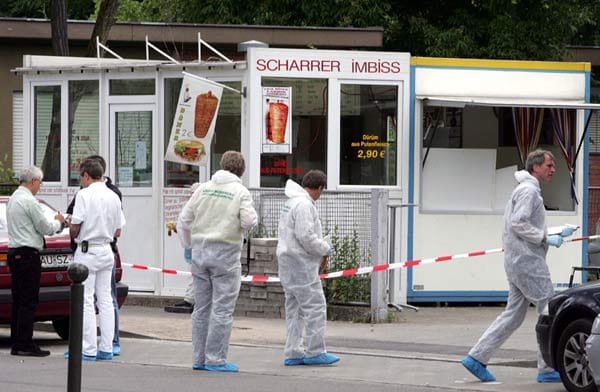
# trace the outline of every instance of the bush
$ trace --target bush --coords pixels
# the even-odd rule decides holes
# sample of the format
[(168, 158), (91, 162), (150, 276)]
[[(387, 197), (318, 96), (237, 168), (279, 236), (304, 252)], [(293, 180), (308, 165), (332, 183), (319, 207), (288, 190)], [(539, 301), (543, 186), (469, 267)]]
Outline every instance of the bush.
[[(332, 279), (326, 279), (324, 287), (325, 293), (328, 303), (344, 304), (361, 303), (370, 303), (370, 275), (366, 274)], [(334, 230), (330, 235), (334, 251), (334, 255), (330, 257), (329, 266), (329, 271), (336, 271), (356, 268), (360, 267), (362, 258), (357, 230), (353, 230), (352, 236), (339, 236), (337, 225)]]

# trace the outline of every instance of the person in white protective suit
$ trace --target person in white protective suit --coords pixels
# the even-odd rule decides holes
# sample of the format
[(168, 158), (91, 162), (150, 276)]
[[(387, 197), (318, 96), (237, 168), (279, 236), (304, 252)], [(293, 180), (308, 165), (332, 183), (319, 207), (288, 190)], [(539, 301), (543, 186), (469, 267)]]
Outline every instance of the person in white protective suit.
[[(504, 265), (509, 285), (509, 292), (506, 308), (487, 329), (476, 344), (462, 361), (463, 366), (481, 381), (495, 381), (495, 377), (487, 368), (487, 364), (495, 352), (523, 322), (530, 303), (535, 305), (538, 316), (542, 312), (554, 292), (549, 270), (545, 261), (548, 245), (560, 247), (564, 237), (572, 235), (575, 229), (571, 227), (564, 228), (560, 234), (547, 235), (546, 214), (540, 187), (541, 182), (550, 182), (555, 171), (554, 158), (550, 151), (536, 150), (528, 155), (524, 170), (515, 173), (515, 177), (519, 184), (513, 191), (505, 209), (503, 237)], [(560, 374), (546, 365), (538, 349), (538, 382), (560, 382)]]
[(286, 181), (285, 195), (289, 198), (285, 204), (279, 221), (277, 253), (280, 279), (285, 293), (285, 309), (287, 334), (284, 352), (284, 366), (307, 365), (327, 365), (340, 361), (339, 357), (326, 352), (324, 337), (326, 321), (326, 303), (322, 285), (319, 276), (319, 267), (326, 267), (333, 246), (323, 238), (321, 224), (315, 202), (320, 196), (326, 184), (326, 174), (318, 170), (310, 170), (303, 178), (301, 186), (291, 180)]
[(183, 246), (192, 249), (192, 263), (191, 268), (194, 284), (195, 303), (192, 320), (193, 369), (228, 372), (238, 372), (239, 366), (226, 360), (233, 321), (233, 314), (241, 283), (241, 266), (240, 261), (244, 229), (248, 230), (257, 224), (257, 216), (250, 193), (242, 184), (240, 179), (245, 169), (245, 162), (241, 153), (234, 151), (228, 151), (223, 154), (220, 164), (221, 169), (216, 172), (208, 182), (201, 184), (183, 208), (178, 220), (177, 229)]

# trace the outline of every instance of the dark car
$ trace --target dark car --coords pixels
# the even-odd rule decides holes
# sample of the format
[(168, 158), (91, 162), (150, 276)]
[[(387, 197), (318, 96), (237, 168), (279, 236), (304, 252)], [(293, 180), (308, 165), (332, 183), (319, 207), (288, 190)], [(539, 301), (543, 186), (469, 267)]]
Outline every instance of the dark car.
[[(70, 286), (71, 282), (67, 274), (68, 265), (73, 261), (73, 252), (70, 246), (70, 238), (67, 228), (58, 234), (45, 237), (46, 247), (40, 254), (42, 262), (42, 269), (38, 309), (36, 313), (36, 321), (51, 321), (56, 332), (63, 339), (68, 339), (69, 331), (70, 297)], [(12, 298), (11, 291), (11, 277), (7, 261), (8, 238), (6, 220), (6, 208), (9, 197), (0, 195), (0, 323), (10, 323)], [(128, 293), (128, 286), (117, 282), (117, 294), (119, 306), (123, 305)], [(46, 215), (53, 218), (56, 213), (55, 209), (41, 200), (42, 206)], [(116, 265), (116, 281), (120, 282), (122, 274), (121, 261), (117, 254)]]
[(559, 372), (563, 383), (567, 390), (580, 392), (589, 391), (596, 391), (593, 374), (590, 369), (586, 352), (586, 341), (589, 335), (595, 318), (600, 312), (600, 281), (594, 281), (560, 292), (553, 296), (549, 302), (546, 312), (539, 317), (536, 327), (536, 332), (542, 355), (547, 364)]

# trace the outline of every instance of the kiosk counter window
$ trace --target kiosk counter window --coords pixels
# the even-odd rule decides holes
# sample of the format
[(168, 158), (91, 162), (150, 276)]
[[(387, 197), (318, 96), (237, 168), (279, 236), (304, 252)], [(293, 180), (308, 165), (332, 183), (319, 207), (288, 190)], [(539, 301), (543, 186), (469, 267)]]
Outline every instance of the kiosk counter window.
[(61, 106), (62, 86), (56, 85), (34, 86), (34, 164), (42, 169), (46, 182), (60, 182), (63, 177), (61, 165), (61, 151), (68, 151), (68, 186), (79, 186), (79, 165), (85, 157), (98, 154), (99, 150), (99, 80), (70, 80), (66, 85), (68, 89), (68, 137), (66, 141), (62, 136)]
[(54, 85), (52, 86), (38, 86), (34, 87), (34, 164), (42, 169), (44, 173), (44, 180), (47, 182), (59, 182), (61, 178), (60, 168), (61, 158), (61, 85)]
[(398, 86), (374, 85), (342, 84), (340, 100), (341, 104), (340, 117), (340, 185), (380, 185), (391, 186), (396, 185), (397, 141), (396, 133), (397, 127), (398, 99)]
[(80, 181), (79, 171), (79, 167), (83, 159), (91, 155), (97, 155), (99, 152), (99, 80), (74, 80), (69, 82), (69, 114), (70, 118), (69, 125), (69, 177), (68, 184), (71, 186), (78, 186)]
[[(557, 109), (526, 107), (467, 106), (463, 107), (423, 106), (421, 145), (421, 205), (423, 211), (440, 212), (483, 212), (502, 213), (515, 185), (514, 172), (523, 169), (527, 153), (539, 148), (551, 151), (555, 157), (556, 172), (551, 182), (542, 186), (542, 192), (547, 210), (574, 212), (576, 204), (576, 171), (573, 163), (576, 146), (576, 111), (571, 109)], [(444, 192), (435, 191), (444, 188)]]
[[(214, 135), (211, 146), (210, 167), (212, 174), (220, 168), (220, 158), (225, 151), (232, 150), (241, 151), (241, 95), (224, 88), (222, 95), (216, 122)], [(164, 140), (165, 152), (168, 145), (183, 78), (165, 78), (164, 83)], [(165, 171), (164, 186), (169, 187), (187, 187), (199, 180), (199, 170), (198, 166), (165, 161)], [(218, 82), (241, 91), (241, 82), (237, 81)]]
[[(278, 87), (291, 88), (291, 128), (291, 135), (282, 135), (281, 140), (291, 143), (291, 153), (267, 152), (263, 151), (261, 155), (261, 169), (260, 183), (261, 187), (284, 187), (287, 179), (291, 179), (299, 183), (306, 172), (315, 169), (327, 172), (327, 110), (328, 106), (327, 97), (328, 82), (324, 79), (262, 78), (262, 87)], [(269, 119), (265, 117), (262, 132), (268, 132), (269, 124)], [(278, 142), (275, 138), (273, 142), (267, 140), (267, 135), (262, 135), (263, 143), (274, 144)]]

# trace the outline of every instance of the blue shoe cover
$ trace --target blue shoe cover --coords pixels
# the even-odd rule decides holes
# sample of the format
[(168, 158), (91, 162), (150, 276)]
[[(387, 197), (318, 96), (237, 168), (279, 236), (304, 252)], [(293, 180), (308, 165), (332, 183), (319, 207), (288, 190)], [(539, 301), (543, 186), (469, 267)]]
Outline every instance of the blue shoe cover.
[(537, 382), (540, 383), (560, 383), (561, 381), (560, 375), (558, 371), (551, 371), (553, 372), (543, 373), (539, 373), (537, 377)]
[(205, 365), (201, 364), (198, 364), (194, 363), (192, 367), (193, 370), (206, 370), (206, 369)]
[[(83, 354), (82, 355), (82, 360), (85, 361), (96, 361), (96, 356), (90, 356)], [(64, 359), (69, 359), (69, 352), (65, 352), (63, 355)]]
[(312, 357), (306, 357), (303, 361), (305, 365), (327, 365), (335, 363), (341, 360), (340, 359), (340, 358), (332, 354), (328, 353), (322, 353), (322, 354)]
[(239, 366), (230, 362), (226, 362), (225, 364), (221, 365), (205, 365), (205, 369), (209, 371), (224, 372), (238, 372), (239, 370)]
[(121, 349), (119, 345), (113, 345), (113, 356), (119, 356), (121, 353)]
[(463, 366), (482, 382), (487, 382), (496, 381), (496, 379), (492, 373), (482, 364), (478, 361), (469, 355), (467, 355), (461, 362)]
[(293, 366), (304, 365), (304, 359), (302, 358), (288, 358), (284, 360), (284, 365), (287, 366)]
[(96, 356), (97, 360), (112, 360), (113, 358), (113, 353), (111, 352), (98, 351)]

